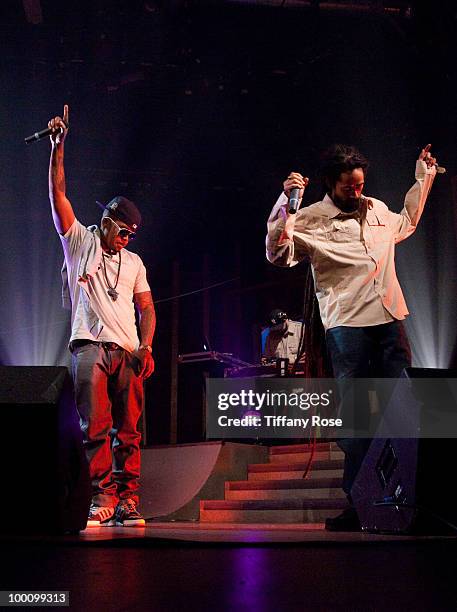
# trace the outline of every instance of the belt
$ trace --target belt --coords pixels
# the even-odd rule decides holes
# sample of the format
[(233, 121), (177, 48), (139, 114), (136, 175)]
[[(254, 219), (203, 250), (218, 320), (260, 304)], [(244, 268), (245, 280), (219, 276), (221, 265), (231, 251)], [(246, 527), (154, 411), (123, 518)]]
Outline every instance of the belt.
[(121, 346), (114, 342), (110, 342), (94, 341), (81, 339), (79, 340), (74, 340), (70, 343), (69, 347), (71, 352), (80, 347), (84, 346), (88, 344), (93, 344), (101, 347), (109, 351), (118, 350), (123, 350)]

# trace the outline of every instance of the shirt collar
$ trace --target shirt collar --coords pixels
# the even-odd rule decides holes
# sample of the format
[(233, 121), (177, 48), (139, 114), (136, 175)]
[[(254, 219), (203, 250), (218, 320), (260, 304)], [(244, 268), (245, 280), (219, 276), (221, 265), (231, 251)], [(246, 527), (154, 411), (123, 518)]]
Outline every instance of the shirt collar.
[(352, 218), (350, 217), (356, 218), (358, 215), (357, 210), (352, 213), (345, 213), (335, 205), (333, 201), (327, 193), (324, 197), (322, 203), (324, 206), (324, 211), (326, 215), (329, 219), (335, 218), (341, 215), (345, 217)]
[(330, 219), (337, 217), (342, 212), (334, 203), (328, 194), (325, 194), (324, 199), (323, 197), (322, 204), (324, 205), (325, 211), (326, 216)]

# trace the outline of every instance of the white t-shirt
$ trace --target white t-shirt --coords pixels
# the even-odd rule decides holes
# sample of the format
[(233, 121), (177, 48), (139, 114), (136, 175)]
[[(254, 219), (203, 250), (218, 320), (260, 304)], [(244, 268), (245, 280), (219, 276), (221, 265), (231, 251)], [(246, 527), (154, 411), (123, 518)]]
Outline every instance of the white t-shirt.
[[(132, 352), (138, 348), (139, 342), (135, 321), (135, 313), (133, 299), (133, 294), (150, 291), (146, 276), (146, 271), (141, 259), (138, 255), (125, 249), (114, 255), (103, 254), (100, 245), (100, 236), (98, 228), (86, 228), (77, 219), (61, 239), (65, 256), (72, 307), (72, 331), (70, 341), (82, 339), (110, 342), (115, 342), (125, 349)], [(105, 278), (103, 259), (106, 267), (106, 273), (111, 287), (115, 286), (119, 295), (114, 302), (107, 292), (109, 288)], [(119, 267), (119, 257), (121, 262), (117, 286), (116, 281)]]

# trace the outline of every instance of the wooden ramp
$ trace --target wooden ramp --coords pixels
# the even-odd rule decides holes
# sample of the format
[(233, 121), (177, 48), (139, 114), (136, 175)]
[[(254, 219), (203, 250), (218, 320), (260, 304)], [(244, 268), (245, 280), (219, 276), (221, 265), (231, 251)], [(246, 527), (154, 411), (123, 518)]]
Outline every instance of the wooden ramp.
[(140, 509), (146, 519), (159, 518), (166, 520), (199, 520), (199, 500), (224, 500), (225, 481), (245, 479), (248, 471), (248, 464), (268, 461), (268, 447), (254, 444), (245, 444), (226, 442), (209, 442), (202, 443), (160, 446), (141, 449), (142, 471), (140, 497)]

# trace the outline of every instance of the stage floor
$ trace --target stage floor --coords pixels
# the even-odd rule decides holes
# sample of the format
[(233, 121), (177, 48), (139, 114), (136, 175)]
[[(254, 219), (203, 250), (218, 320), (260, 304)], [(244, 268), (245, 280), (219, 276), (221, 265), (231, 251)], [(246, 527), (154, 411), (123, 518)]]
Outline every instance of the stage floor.
[(292, 543), (327, 544), (337, 543), (362, 544), (415, 541), (420, 542), (434, 540), (457, 540), (457, 535), (413, 535), (377, 534), (362, 532), (332, 532), (326, 531), (323, 523), (309, 524), (264, 524), (202, 523), (190, 521), (184, 522), (172, 522), (148, 521), (144, 528), (108, 527), (87, 528), (78, 534), (68, 535), (34, 535), (18, 533), (0, 536), (4, 540), (14, 540), (43, 541), (58, 543), (71, 542), (75, 543), (104, 542), (120, 540), (149, 541), (161, 541), (197, 543), (270, 544)]
[(457, 593), (455, 577), (457, 537), (417, 536), (393, 536), (358, 533), (327, 533), (321, 524), (306, 528), (302, 525), (165, 523), (156, 521), (143, 528), (90, 528), (77, 535), (53, 536), (26, 535), (14, 527), (15, 532), (0, 537), (3, 561), (0, 583), (3, 591), (68, 591), (72, 610), (98, 612), (143, 612), (147, 610), (170, 612), (193, 609), (203, 612), (216, 610), (261, 611), (363, 612), (380, 610), (425, 612), (456, 609)]

